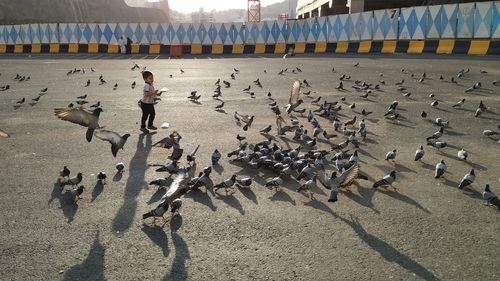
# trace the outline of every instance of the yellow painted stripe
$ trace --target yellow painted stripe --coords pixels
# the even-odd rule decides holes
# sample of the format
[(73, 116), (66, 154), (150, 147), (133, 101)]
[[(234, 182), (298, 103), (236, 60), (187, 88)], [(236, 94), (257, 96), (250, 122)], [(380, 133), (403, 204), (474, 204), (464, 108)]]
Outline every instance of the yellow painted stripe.
[(242, 44), (236, 44), (238, 45), (233, 45), (232, 52), (232, 54), (243, 54), (244, 52), (244, 45)]
[(131, 53), (134, 54), (138, 54), (140, 50), (139, 44), (132, 44), (131, 47)]
[(438, 54), (452, 54), (455, 43), (455, 40), (453, 39), (442, 39), (444, 40), (439, 40), (439, 44), (437, 49), (436, 52)]
[(295, 46), (294, 53), (299, 54), (301, 54), (305, 52), (305, 48), (306, 44), (302, 42), (300, 43), (295, 43)]
[(68, 47), (68, 53), (78, 53), (79, 48), (78, 44), (74, 43), (70, 43)]
[(119, 53), (119, 45), (111, 44), (113, 45), (109, 44), (111, 45), (108, 45), (107, 53), (116, 54), (114, 53)]
[(89, 43), (88, 46), (88, 53), (98, 53), (98, 44), (96, 43)]
[(195, 44), (191, 45), (191, 54), (195, 55), (200, 54), (202, 54), (202, 45), (200, 44)]
[(423, 40), (411, 40), (409, 43), (409, 47), (407, 51), (408, 54), (421, 54), (423, 51), (425, 43)]
[(216, 45), (212, 45), (212, 54), (223, 54), (223, 45), (221, 44), (214, 44)]
[(277, 54), (284, 54), (286, 51), (286, 44), (284, 43), (278, 43), (275, 45), (275, 49), (274, 53)]
[(323, 53), (325, 52), (327, 47), (327, 43), (325, 42), (318, 42), (315, 44), (315, 48), (314, 52), (317, 53)]
[(0, 53), (6, 53), (6, 45), (4, 44), (0, 44)]
[(359, 44), (358, 53), (369, 53), (371, 49), (371, 41), (361, 41)]
[(56, 43), (54, 44), (50, 44), (49, 52), (52, 53), (59, 53), (60, 49), (60, 45)]
[(23, 51), (23, 45), (19, 44), (16, 44), (14, 47), (14, 53), (22, 53)]
[(339, 53), (346, 53), (348, 48), (348, 42), (338, 42), (337, 45), (336, 51), (334, 52)]
[(154, 45), (150, 45), (149, 48), (149, 54), (159, 54), (160, 52), (160, 45), (158, 44), (152, 44)]
[(32, 44), (31, 49), (31, 53), (40, 53), (41, 51), (41, 44)]
[(390, 54), (396, 53), (395, 52), (397, 44), (397, 42), (396, 40), (392, 40), (390, 41), (383, 41), (383, 47), (381, 51), (381, 53)]
[(472, 40), (470, 46), (468, 53), (468, 55), (486, 55), (489, 48), (490, 42), (489, 40)]
[(266, 45), (264, 44), (257, 44), (255, 45), (255, 49), (254, 53), (257, 54), (263, 54), (265, 53)]

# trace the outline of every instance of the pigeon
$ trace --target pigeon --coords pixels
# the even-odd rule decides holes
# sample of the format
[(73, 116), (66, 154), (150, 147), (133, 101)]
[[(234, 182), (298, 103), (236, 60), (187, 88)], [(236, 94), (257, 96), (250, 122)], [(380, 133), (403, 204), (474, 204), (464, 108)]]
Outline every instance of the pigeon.
[(459, 152), (458, 150), (457, 156), (462, 160), (466, 161), (468, 157), (468, 152), (466, 150), (462, 149)]
[(236, 182), (237, 175), (235, 174), (233, 174), (230, 178), (218, 184), (214, 185), (214, 191), (216, 191), (221, 188), (224, 188), (227, 196), (228, 190), (229, 189), (233, 187), (233, 186)]
[(55, 108), (54, 112), (57, 117), (62, 120), (71, 122), (88, 128), (86, 135), (87, 142), (91, 142), (94, 130), (100, 128), (99, 123), (98, 125), (99, 120), (99, 116), (103, 109), (99, 108), (94, 109), (92, 113), (86, 111), (80, 108)]
[(461, 189), (468, 186), (474, 182), (475, 178), (475, 173), (474, 169), (471, 169), (471, 171), (463, 177), (463, 178), (459, 184), (458, 188)]
[(488, 184), (487, 183), (483, 192), (482, 191), (482, 196), (485, 201), (486, 201), (485, 205), (490, 206), (496, 206), (499, 211), (500, 209), (500, 201), (496, 195), (490, 190), (490, 185)]
[(389, 174), (385, 176), (380, 180), (376, 182), (373, 184), (373, 188), (377, 188), (381, 186), (391, 185), (392, 187), (392, 183), (395, 181), (396, 177), (396, 171), (391, 171), (390, 174)]
[(211, 179), (210, 180), (210, 175), (212, 171), (212, 167), (205, 167), (202, 173), (201, 171), (198, 177), (196, 177), (192, 178), (188, 183), (188, 185), (192, 190), (196, 190), (200, 187), (205, 186), (206, 190), (210, 189), (211, 191), (213, 188), (213, 183)]
[(304, 79), (303, 82), (307, 87), (312, 87), (310, 85), (306, 79)]
[(437, 165), (436, 163), (435, 172), (435, 178), (441, 178), (443, 176), (447, 169), (447, 167), (444, 161), (445, 160), (441, 160)]
[(242, 115), (237, 112), (235, 112), (234, 117), (237, 121), (237, 122), (241, 122), (245, 124), (243, 127), (243, 130), (246, 131), (250, 128), (254, 120), (255, 116), (243, 115)]
[(261, 134), (268, 134), (272, 129), (272, 125), (268, 125), (268, 126), (264, 128), (259, 131)]
[(427, 113), (424, 111), (422, 111), (421, 116), (422, 118), (426, 118), (427, 117)]
[(77, 103), (77, 104), (81, 106), (84, 106), (82, 105), (89, 103), (87, 101), (83, 100), (79, 100), (75, 102)]
[(80, 171), (76, 176), (72, 178), (68, 178), (65, 180), (61, 182), (61, 183), (63, 187), (67, 185), (69, 185), (74, 186), (80, 184), (83, 179), (83, 175)]
[(444, 127), (441, 127), (440, 129), (431, 136), (426, 138), (427, 142), (428, 141), (432, 139), (438, 139), (442, 136), (444, 131)]
[(249, 177), (245, 177), (247, 178), (237, 179), (236, 180), (236, 186), (241, 188), (250, 188), (252, 184), (252, 179)]
[(218, 105), (214, 108), (217, 110), (222, 110), (223, 106), (224, 106), (224, 102), (222, 100), (221, 104)]
[(160, 168), (156, 169), (156, 172), (167, 172), (171, 174), (177, 174), (179, 171), (178, 160), (176, 159), (170, 163), (166, 165), (161, 166)]
[(499, 135), (499, 132), (494, 131), (490, 130), (483, 130), (483, 135), (490, 137), (491, 137), (495, 135)]
[(16, 104), (23, 104), (25, 102), (25, 98), (20, 99), (22, 100), (16, 101)]
[(297, 187), (296, 192), (300, 193), (302, 191), (307, 190), (309, 193), (309, 197), (311, 200), (314, 199), (314, 194), (311, 189), (315, 187), (316, 187), (317, 179), (317, 175), (313, 175), (313, 177), (309, 180), (307, 181), (298, 188)]
[(397, 154), (397, 150), (393, 150), (393, 151), (388, 152), (385, 157), (384, 159), (387, 161), (391, 160), (394, 161), (395, 161), (395, 159)]
[(116, 157), (118, 150), (123, 148), (127, 140), (130, 136), (129, 132), (121, 136), (117, 133), (109, 130), (99, 129), (94, 132), (94, 134), (98, 139), (109, 142), (111, 145), (112, 156)]
[(121, 162), (120, 162), (116, 164), (115, 167), (118, 173), (123, 173), (124, 169), (125, 169), (125, 165)]
[(464, 99), (466, 98), (462, 99), (454, 105), (451, 107), (456, 108), (461, 108), (464, 104), (466, 99)]
[(186, 193), (189, 189), (183, 184), (186, 178), (186, 174), (182, 173), (173, 181), (165, 195), (161, 199), (159, 205), (154, 209), (142, 215), (142, 219), (144, 220), (148, 218), (153, 217), (153, 225), (156, 221), (156, 217), (162, 217), (165, 225), (167, 220), (164, 218), (164, 214), (167, 212), (169, 207), (171, 207), (171, 212), (173, 216), (180, 211), (179, 210), (182, 205), (182, 200), (180, 197)]
[(101, 171), (97, 175), (97, 180), (98, 184), (105, 185), (106, 183), (107, 176), (106, 173)]
[(440, 103), (436, 100), (432, 102), (431, 105), (433, 107), (437, 107), (439, 104)]
[(216, 149), (215, 149), (211, 156), (212, 167), (213, 166), (218, 165), (218, 161), (219, 161), (221, 157), (221, 153)]
[(134, 80), (132, 84), (131, 83), (131, 88), (134, 89), (136, 85), (136, 83)]
[(421, 145), (419, 149), (416, 150), (415, 155), (414, 161), (418, 161), (422, 160), (422, 159), (425, 154), (425, 152), (422, 145)]
[(83, 194), (84, 188), (84, 186), (80, 186), (78, 187), (73, 189), (69, 191), (67, 191), (68, 194), (69, 192), (72, 198), (73, 198), (73, 202), (76, 203), (81, 199), (80, 195)]
[(118, 84), (116, 82), (113, 88), (113, 90), (116, 90), (118, 88)]
[(199, 143), (196, 148), (190, 153), (192, 154), (188, 154), (186, 158), (188, 162), (196, 162), (196, 154), (200, 146)]
[(280, 191), (280, 187), (283, 183), (283, 178), (284, 174), (281, 173), (278, 177), (275, 177), (270, 180), (271, 181), (266, 182), (265, 187), (269, 188), (270, 189), (274, 188), (277, 192)]
[(95, 108), (100, 107), (101, 103), (100, 105), (100, 101), (97, 102), (97, 103), (90, 106), (90, 108)]
[(70, 173), (70, 170), (66, 167), (68, 166), (64, 166), (62, 170), (60, 172), (60, 180), (64, 179), (69, 177)]
[(87, 98), (87, 94), (86, 94), (82, 96), (78, 96), (77, 99), (82, 99), (83, 100)]
[(246, 139), (246, 137), (242, 136), (241, 137), (238, 133), (236, 137), (237, 139), (237, 140), (241, 142), (242, 141)]
[(45, 89), (41, 89), (40, 92), (42, 93), (46, 93), (48, 90), (48, 88), (43, 88)]
[(150, 182), (149, 185), (153, 185), (158, 187), (158, 189), (165, 189), (171, 182), (172, 181), (168, 179), (170, 178), (157, 178), (157, 179)]
[(428, 141), (427, 145), (432, 146), (438, 149), (444, 148), (447, 147), (447, 143), (445, 142), (434, 142)]
[(350, 168), (346, 170), (339, 176), (337, 176), (337, 172), (332, 173), (331, 177), (327, 176), (324, 169), (321, 169), (319, 175), (320, 182), (325, 188), (330, 190), (330, 194), (329, 197), (328, 202), (334, 202), (338, 201), (337, 195), (339, 188), (344, 188), (349, 192), (349, 186), (353, 184), (355, 180), (359, 177), (359, 164), (355, 163)]
[(169, 136), (164, 138), (157, 142), (152, 145), (154, 147), (166, 148), (169, 149), (173, 147), (178, 147), (179, 145), (179, 143), (182, 138), (182, 137), (177, 131), (173, 131)]
[(251, 87), (251, 86), (250, 84), (247, 88), (243, 89), (243, 91), (250, 91)]
[(303, 103), (303, 99), (299, 99), (300, 93), (300, 82), (297, 80), (295, 80), (292, 86), (292, 89), (290, 93), (289, 99), (289, 103), (286, 107), (286, 112), (289, 114), (296, 108), (301, 104)]

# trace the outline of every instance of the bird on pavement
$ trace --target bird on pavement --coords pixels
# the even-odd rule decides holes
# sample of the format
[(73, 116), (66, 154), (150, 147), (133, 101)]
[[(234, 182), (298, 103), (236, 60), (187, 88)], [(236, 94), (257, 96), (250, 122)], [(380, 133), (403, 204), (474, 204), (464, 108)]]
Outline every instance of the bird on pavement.
[[(389, 174), (385, 176), (380, 180), (376, 182), (373, 184), (373, 188), (377, 188), (381, 186), (385, 186), (388, 185), (392, 186), (396, 178), (396, 171), (391, 171), (390, 174)], [(394, 186), (393, 188), (396, 190), (397, 190)]]
[[(227, 196), (228, 193), (228, 189), (232, 189), (232, 188), (236, 182), (237, 175), (235, 174), (234, 173), (231, 177), (222, 182), (218, 184), (214, 185), (214, 191), (215, 191), (219, 190), (217, 189), (224, 188)], [(233, 192), (234, 194), (234, 189)]]
[(482, 196), (485, 201), (486, 201), (485, 205), (488, 206), (496, 206), (499, 211), (500, 209), (500, 201), (496, 195), (490, 189), (490, 185), (488, 184), (487, 183), (483, 192), (482, 191)]
[(463, 178), (460, 182), (458, 187), (459, 189), (463, 189), (463, 188), (468, 186), (474, 182), (476, 175), (475, 177), (475, 173), (474, 169), (471, 169), (471, 171), (463, 177)]

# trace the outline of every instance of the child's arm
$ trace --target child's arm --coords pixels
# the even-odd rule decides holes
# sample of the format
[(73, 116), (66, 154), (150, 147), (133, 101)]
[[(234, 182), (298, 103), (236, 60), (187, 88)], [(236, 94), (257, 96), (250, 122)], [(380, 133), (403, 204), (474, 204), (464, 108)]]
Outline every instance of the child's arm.
[(153, 92), (150, 91), (144, 92), (144, 96), (147, 97), (156, 97), (158, 92), (158, 90), (156, 90)]

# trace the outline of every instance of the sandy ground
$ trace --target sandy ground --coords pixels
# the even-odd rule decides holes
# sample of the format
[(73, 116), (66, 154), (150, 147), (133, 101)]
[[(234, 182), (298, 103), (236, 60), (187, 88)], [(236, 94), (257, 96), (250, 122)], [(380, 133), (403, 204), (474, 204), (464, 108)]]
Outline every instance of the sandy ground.
[[(500, 142), (481, 135), (484, 129), (498, 130), (500, 122), (500, 87), (490, 84), (495, 79), (500, 79), (500, 61), (498, 57), (374, 56), (303, 56), (284, 60), (276, 57), (205, 58), (176, 60), (140, 58), (114, 60), (109, 57), (81, 56), (77, 59), (67, 59), (63, 56), (3, 56), (0, 61), (0, 85), (11, 84), (11, 90), (0, 93), (0, 128), (12, 137), (0, 140), (0, 270), (3, 280), (499, 280), (500, 213), (493, 208), (484, 206), (480, 193), (488, 182), (493, 191), (500, 195), (499, 162)], [(367, 120), (368, 137), (359, 150), (362, 170), (371, 181), (358, 181), (350, 194), (340, 194), (338, 203), (328, 203), (326, 189), (315, 188), (317, 200), (311, 201), (304, 195), (295, 192), (298, 182), (287, 179), (282, 192), (276, 194), (262, 186), (274, 174), (230, 164), (225, 156), (211, 177), (216, 183), (234, 174), (252, 176), (256, 182), (251, 190), (239, 190), (231, 196), (207, 194), (203, 191), (186, 194), (180, 214), (162, 228), (143, 224), (141, 215), (155, 207), (164, 193), (146, 184), (161, 175), (147, 164), (165, 164), (170, 151), (151, 147), (153, 143), (176, 129), (183, 137), (181, 144), (187, 153), (200, 143), (197, 171), (210, 164), (210, 154), (217, 147), (224, 155), (238, 146), (237, 133), (245, 135), (250, 143), (264, 140), (257, 130), (274, 123), (273, 113), (268, 109), (266, 95), (268, 91), (284, 106), (293, 79), (309, 80), (313, 97), (321, 96), (329, 101), (347, 98), (342, 115), (343, 122), (365, 109), (374, 112)], [(90, 103), (100, 100), (104, 108), (100, 124), (121, 133), (131, 132), (124, 151), (112, 158), (108, 143), (96, 139), (87, 144), (83, 127), (56, 119), (52, 108), (65, 106), (82, 94), (88, 94)], [(168, 121), (171, 127), (154, 135), (140, 135), (138, 122), (141, 113), (137, 105), (143, 83), (139, 71), (131, 71), (132, 60), (156, 74), (156, 88), (167, 87), (171, 89), (157, 106), (156, 126)], [(59, 171), (66, 164), (73, 173), (82, 172), (86, 189), (79, 204), (74, 206), (55, 184)], [(428, 121), (438, 117), (451, 121), (442, 139), (450, 144), (440, 152), (427, 146), (423, 164), (413, 162), (415, 150), (438, 128)], [(365, 100), (352, 88), (353, 82), (344, 82), (347, 91), (339, 92), (334, 89), (342, 72), (374, 84), (382, 78), (388, 84)], [(231, 88), (222, 90), (226, 114), (214, 111), (215, 102), (211, 97), (217, 77), (231, 81)], [(395, 185), (399, 191), (372, 188), (372, 183), (394, 169), (399, 172)], [(256, 116), (253, 126), (247, 133), (236, 125), (232, 115), (234, 111)], [(382, 115), (393, 100), (398, 100), (403, 120), (395, 122), (384, 119)], [(16, 100), (33, 98), (45, 87), (50, 88), (37, 105), (13, 109)], [(477, 177), (470, 190), (457, 190), (458, 183), (471, 168), (475, 168)], [(434, 166), (442, 158), (449, 164), (446, 179), (434, 180)], [(254, 99), (241, 91), (258, 78), (263, 82)], [(447, 80), (465, 68), (471, 69), (457, 84), (439, 81), (441, 73)], [(412, 95), (407, 98), (398, 93), (394, 84), (403, 78)], [(104, 189), (96, 187), (96, 173), (103, 170), (110, 176)], [(192, 89), (202, 94), (201, 105), (190, 103), (186, 98)], [(470, 162), (459, 161), (455, 154), (462, 146), (470, 152)], [(478, 118), (473, 116), (480, 100), (492, 109)], [(399, 151), (395, 166), (384, 160), (385, 154), (394, 148)], [(278, 76), (279, 69), (302, 68), (302, 73)], [(473, 93), (464, 93), (465, 89), (480, 80), (484, 88)], [(126, 163), (125, 174), (115, 176), (114, 164), (118, 162)], [(276, 139), (285, 147), (297, 147), (290, 136)], [(20, 83), (12, 79), (16, 73), (31, 76), (30, 81)], [(67, 76), (66, 71), (75, 68), (86, 68), (87, 73)], [(430, 78), (423, 83), (411, 78), (411, 72), (419, 77), (425, 71)], [(466, 98), (465, 108), (458, 110), (450, 107), (461, 98)], [(234, 66), (242, 71), (235, 80), (228, 80)], [(441, 104), (436, 108), (430, 107), (432, 92)], [(98, 87), (97, 78), (101, 73), (108, 84)], [(332, 126), (321, 118), (320, 123), (332, 134)], [(329, 149), (328, 141), (320, 141), (317, 147)], [(422, 109), (429, 114), (428, 120), (420, 119)], [(303, 107), (315, 109), (307, 97)], [(135, 91), (129, 87), (133, 80), (139, 84)], [(311, 127), (303, 117), (298, 117), (310, 131)], [(88, 78), (92, 81), (91, 87), (83, 87)], [(356, 102), (354, 111), (346, 106)], [(331, 143), (341, 143), (340, 136)]]

